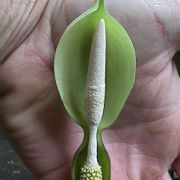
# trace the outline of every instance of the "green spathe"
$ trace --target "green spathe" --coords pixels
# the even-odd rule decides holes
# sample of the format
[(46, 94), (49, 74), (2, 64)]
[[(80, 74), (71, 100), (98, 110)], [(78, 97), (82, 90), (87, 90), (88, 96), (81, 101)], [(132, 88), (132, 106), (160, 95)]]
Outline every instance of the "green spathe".
[(84, 139), (82, 144), (75, 156), (72, 169), (72, 180), (80, 180), (80, 168), (83, 166), (87, 156), (87, 150), (89, 138), (89, 132), (86, 109), (84, 104), (85, 100), (87, 74), (90, 52), (92, 38), (100, 19), (104, 19), (106, 24), (106, 88), (105, 107), (101, 123), (99, 127), (97, 136), (98, 144), (98, 163), (102, 166), (103, 180), (110, 180), (110, 160), (102, 142), (101, 135), (103, 129), (109, 127), (114, 122), (125, 103), (134, 83), (135, 75), (135, 52), (131, 41), (128, 35), (121, 25), (112, 17), (109, 15), (104, 7), (104, 0), (97, 0), (89, 10), (72, 22), (63, 35), (57, 48), (55, 58), (55, 77), (57, 86), (62, 100), (67, 111), (70, 115), (84, 130)]

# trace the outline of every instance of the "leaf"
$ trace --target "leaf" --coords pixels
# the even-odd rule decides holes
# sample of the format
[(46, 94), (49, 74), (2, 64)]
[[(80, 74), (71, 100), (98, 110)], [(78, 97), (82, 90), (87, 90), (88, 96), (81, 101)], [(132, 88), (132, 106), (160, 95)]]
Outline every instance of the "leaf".
[(99, 0), (94, 3), (92, 7), (78, 18), (72, 22), (64, 33), (57, 48), (55, 58), (55, 66), (54, 64), (56, 84), (62, 100), (67, 111), (75, 122), (76, 121), (84, 130), (84, 140), (81, 146), (75, 155), (72, 172), (73, 179), (78, 179), (79, 175), (79, 169), (86, 159), (89, 134), (87, 119), (87, 115), (85, 105), (85, 101), (87, 73), (90, 53), (91, 41), (100, 19), (104, 19), (106, 24), (106, 35), (107, 40), (106, 44), (107, 48), (106, 79), (106, 87), (105, 106), (102, 120), (99, 127), (98, 140), (98, 160), (103, 168), (103, 179), (108, 180), (110, 176), (110, 164), (108, 155), (101, 140), (101, 133), (103, 129), (108, 127), (115, 121), (124, 105), (133, 86), (135, 77), (135, 54), (133, 45), (128, 35), (121, 25), (112, 17), (107, 12), (104, 6), (104, 0)]

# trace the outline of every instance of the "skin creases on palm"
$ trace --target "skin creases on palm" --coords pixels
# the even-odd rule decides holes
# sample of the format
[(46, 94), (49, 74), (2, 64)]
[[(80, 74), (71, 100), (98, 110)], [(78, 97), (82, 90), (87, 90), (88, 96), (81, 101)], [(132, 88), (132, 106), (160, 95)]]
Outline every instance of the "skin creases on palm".
[[(179, 78), (175, 67), (171, 59), (178, 48), (178, 34), (172, 23), (176, 13), (178, 6), (172, 1), (160, 2), (162, 1), (151, 1), (107, 0), (107, 7), (109, 11), (126, 29), (133, 41), (137, 55), (137, 70), (135, 86), (124, 108), (115, 124), (105, 131), (103, 137), (105, 145), (110, 155), (112, 166), (112, 180), (119, 180), (120, 176), (123, 180), (129, 179), (138, 180), (142, 179), (149, 180), (166, 180), (170, 179), (167, 169), (175, 161), (174, 165), (177, 172), (180, 176), (180, 165), (178, 160), (180, 136), (180, 95), (179, 97), (180, 83)], [(64, 109), (56, 89), (53, 71), (53, 65), (55, 49), (60, 37), (69, 23), (89, 6), (92, 1), (76, 2), (71, 0), (59, 1), (52, 0), (45, 7), (43, 13), (38, 22), (28, 37), (22, 35), (23, 42), (19, 44), (0, 66), (0, 70), (1, 117), (0, 121), (5, 128), (10, 141), (34, 175), (43, 180), (70, 179), (70, 168), (73, 156), (82, 141), (83, 134), (81, 129), (71, 121)], [(167, 14), (163, 16), (163, 9), (169, 10)], [(169, 21), (166, 20), (168, 15)]]

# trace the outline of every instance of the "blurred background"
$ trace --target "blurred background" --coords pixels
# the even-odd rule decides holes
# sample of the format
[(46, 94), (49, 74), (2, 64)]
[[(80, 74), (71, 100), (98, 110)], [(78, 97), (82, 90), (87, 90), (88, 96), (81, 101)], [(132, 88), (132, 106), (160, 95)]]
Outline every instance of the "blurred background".
[(22, 162), (12, 148), (8, 142), (7, 139), (0, 129), (0, 180), (35, 180), (35, 179), (32, 175), (26, 168)]

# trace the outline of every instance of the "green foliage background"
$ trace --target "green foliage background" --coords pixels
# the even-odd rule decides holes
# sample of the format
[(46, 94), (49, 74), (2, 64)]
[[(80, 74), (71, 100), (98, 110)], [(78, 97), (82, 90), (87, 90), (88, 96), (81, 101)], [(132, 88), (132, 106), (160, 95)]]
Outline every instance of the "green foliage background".
[(170, 177), (171, 175), (172, 180), (179, 180), (179, 179), (173, 169), (174, 168), (170, 168), (169, 171)]

